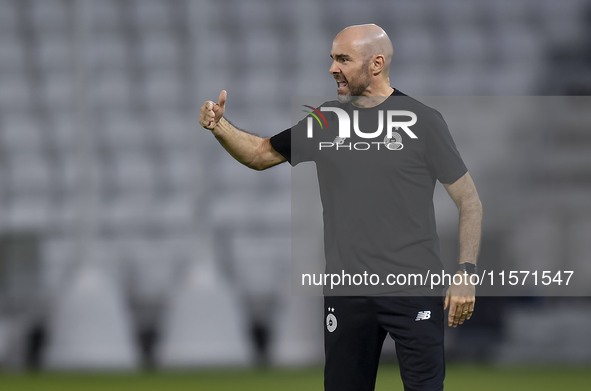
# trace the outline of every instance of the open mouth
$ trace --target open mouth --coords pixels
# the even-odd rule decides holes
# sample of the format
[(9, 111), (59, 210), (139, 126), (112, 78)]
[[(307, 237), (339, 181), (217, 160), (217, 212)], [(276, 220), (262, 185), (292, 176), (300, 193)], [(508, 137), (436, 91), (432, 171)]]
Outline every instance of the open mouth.
[(338, 89), (342, 89), (347, 87), (348, 85), (349, 84), (345, 81), (337, 81)]

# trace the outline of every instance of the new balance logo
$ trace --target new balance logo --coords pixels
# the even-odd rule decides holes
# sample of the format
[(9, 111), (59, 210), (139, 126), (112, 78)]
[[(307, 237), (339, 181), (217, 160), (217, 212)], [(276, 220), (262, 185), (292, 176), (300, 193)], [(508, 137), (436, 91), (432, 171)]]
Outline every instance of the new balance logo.
[(425, 320), (430, 319), (431, 315), (431, 311), (419, 311), (416, 316), (415, 321)]

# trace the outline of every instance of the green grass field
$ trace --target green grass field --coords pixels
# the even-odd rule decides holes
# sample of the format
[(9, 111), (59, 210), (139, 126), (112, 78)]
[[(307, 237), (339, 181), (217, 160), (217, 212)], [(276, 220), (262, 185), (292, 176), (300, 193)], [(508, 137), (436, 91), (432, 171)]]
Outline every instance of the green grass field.
[[(180, 373), (162, 373), (106, 375), (64, 374), (0, 374), (0, 390), (5, 391), (81, 391), (116, 390), (129, 391), (176, 390), (225, 391), (254, 390), (258, 391), (275, 390), (289, 391), (302, 390), (322, 390), (322, 368), (290, 370), (224, 371)], [(496, 368), (484, 366), (469, 366), (449, 365), (447, 373), (446, 390), (463, 391), (533, 390), (538, 391), (553, 390), (586, 391), (591, 390), (591, 367), (563, 368), (552, 367), (530, 368)], [(381, 391), (394, 391), (402, 389), (397, 366), (385, 365), (380, 368), (376, 390)]]

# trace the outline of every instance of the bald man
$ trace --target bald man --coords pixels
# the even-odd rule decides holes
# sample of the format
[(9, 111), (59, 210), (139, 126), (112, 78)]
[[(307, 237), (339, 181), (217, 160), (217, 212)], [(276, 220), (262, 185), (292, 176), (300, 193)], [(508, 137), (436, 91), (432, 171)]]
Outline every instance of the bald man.
[[(320, 121), (321, 116), (327, 127), (315, 126), (311, 116), (271, 138), (262, 138), (238, 129), (224, 118), (227, 93), (222, 90), (217, 104), (209, 100), (201, 107), (200, 124), (212, 132), (223, 147), (239, 162), (255, 170), (263, 170), (287, 161), (293, 166), (306, 161), (315, 161), (323, 208), (326, 275), (344, 277), (342, 286), (325, 287), (325, 390), (373, 390), (383, 342), (388, 333), (395, 341), (405, 390), (442, 390), (445, 373), (443, 342), (444, 310), (449, 307), (448, 326), (456, 327), (472, 316), (475, 299), (475, 289), (466, 278), (460, 285), (451, 284), (443, 296), (443, 290), (429, 290), (419, 283), (409, 284), (396, 277), (441, 272), (443, 268), (440, 258), (432, 198), (436, 181), (440, 181), (458, 207), (460, 254), (457, 274), (464, 276), (475, 273), (480, 243), (482, 207), (473, 182), (457, 150), (441, 114), (390, 86), (389, 69), (393, 54), (392, 44), (384, 30), (375, 25), (348, 26), (335, 37), (330, 55), (333, 61), (329, 70), (337, 84), (338, 101), (326, 102), (311, 113)], [(358, 284), (345, 284), (346, 276), (361, 276), (365, 273), (380, 279)]]

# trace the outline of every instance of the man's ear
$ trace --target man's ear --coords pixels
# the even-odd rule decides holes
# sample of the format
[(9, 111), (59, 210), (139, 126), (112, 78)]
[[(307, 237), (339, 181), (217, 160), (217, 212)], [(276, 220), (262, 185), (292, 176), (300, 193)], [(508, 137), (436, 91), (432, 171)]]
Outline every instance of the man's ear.
[(371, 62), (372, 72), (375, 76), (376, 75), (380, 74), (383, 70), (385, 65), (385, 59), (383, 55), (379, 54), (373, 58)]

